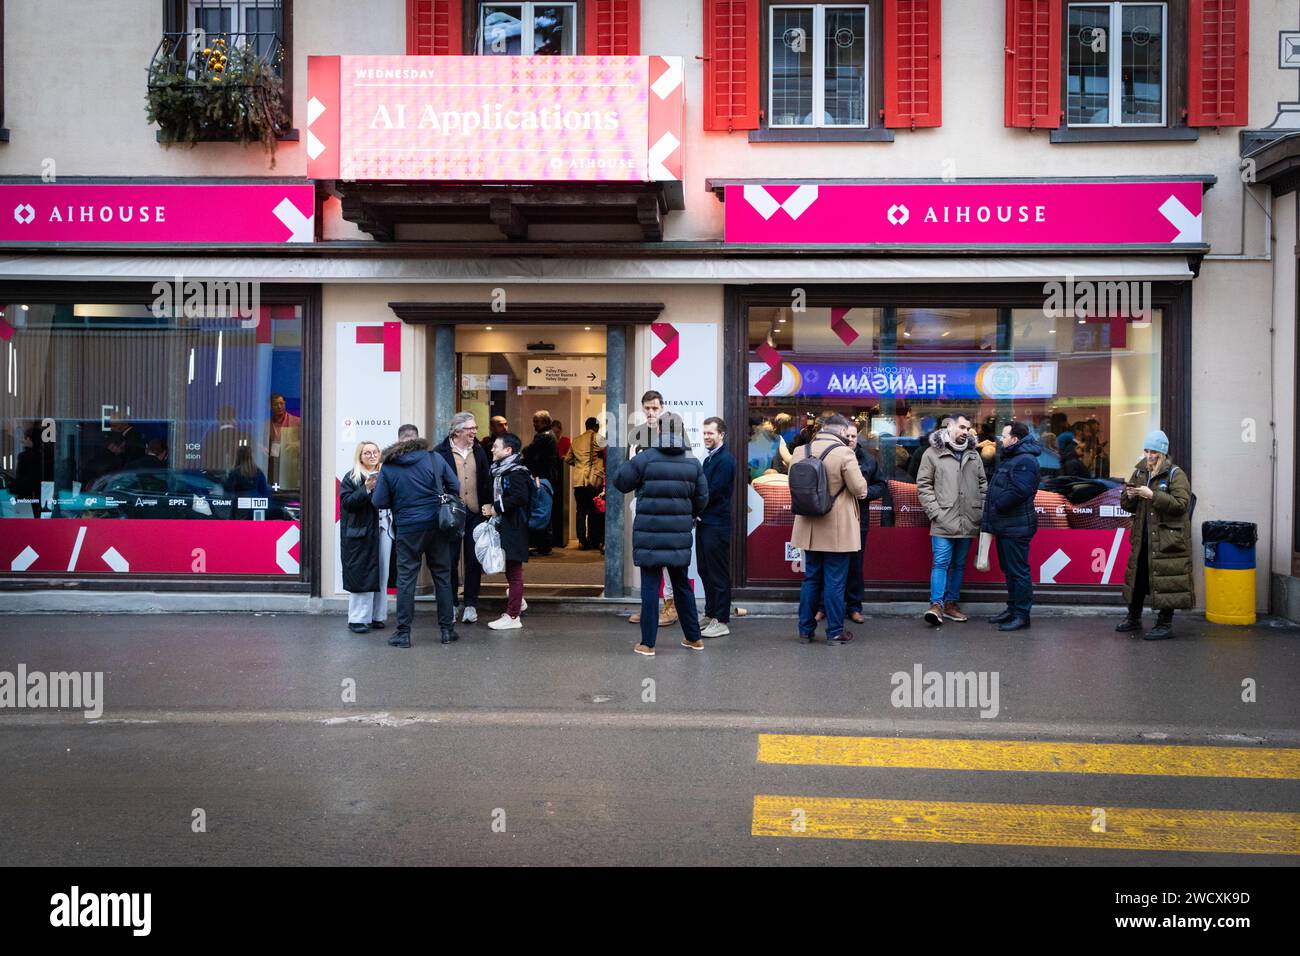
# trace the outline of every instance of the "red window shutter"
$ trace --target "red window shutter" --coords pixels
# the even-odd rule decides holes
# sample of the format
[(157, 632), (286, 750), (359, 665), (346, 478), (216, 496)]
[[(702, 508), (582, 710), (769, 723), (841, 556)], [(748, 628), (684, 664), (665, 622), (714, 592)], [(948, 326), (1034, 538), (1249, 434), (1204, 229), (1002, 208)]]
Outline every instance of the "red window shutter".
[(758, 0), (704, 0), (704, 129), (729, 131), (759, 128), (759, 55), (758, 44), (760, 17)]
[(941, 35), (941, 0), (886, 0), (883, 10), (884, 26), (884, 106), (886, 127), (936, 127), (941, 125), (941, 66), (940, 57)]
[(1248, 76), (1249, 0), (1191, 0), (1189, 8), (1188, 41), (1188, 126), (1242, 126), (1248, 123)]
[(407, 0), (407, 35), (406, 54), (411, 55), (458, 55), (462, 53), (462, 0)]
[(621, 55), (634, 56), (640, 54), (640, 0), (589, 0), (584, 9), (585, 21), (585, 44), (582, 52), (587, 55)]
[(1058, 128), (1061, 121), (1061, 96), (1062, 6), (1059, 0), (1006, 0), (1005, 95), (1005, 127)]

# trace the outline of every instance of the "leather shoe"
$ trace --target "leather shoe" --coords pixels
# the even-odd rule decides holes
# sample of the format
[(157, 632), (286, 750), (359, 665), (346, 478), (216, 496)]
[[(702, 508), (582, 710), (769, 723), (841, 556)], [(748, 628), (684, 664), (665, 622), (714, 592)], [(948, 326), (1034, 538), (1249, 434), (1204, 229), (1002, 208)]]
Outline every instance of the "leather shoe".
[(445, 645), (458, 640), (460, 636), (452, 629), (442, 631), (440, 642)]
[(361, 634), (367, 633), (371, 629), (370, 625), (363, 623), (349, 623), (348, 627), (351, 632)]
[(1174, 636), (1171, 622), (1162, 622), (1158, 621), (1155, 627), (1144, 635), (1144, 640), (1160, 640), (1169, 639)]
[(848, 618), (855, 623), (865, 623), (865, 619), (863, 615), (860, 611), (851, 611)]
[(1002, 624), (1012, 620), (1015, 616), (1013, 612), (1008, 608), (997, 614), (987, 618), (988, 623), (993, 624)]
[(814, 640), (815, 635), (811, 633), (806, 634), (802, 633), (798, 635), (798, 639), (801, 644), (811, 644)]
[(391, 646), (403, 648), (408, 648), (411, 646), (409, 636), (409, 632), (399, 631), (389, 638), (388, 643)]
[(1115, 627), (1115, 631), (1120, 633), (1136, 631), (1141, 631), (1142, 629), (1140, 618), (1131, 616), (1128, 616)]
[(1031, 622), (1028, 617), (1013, 617), (1013, 618), (1001, 624), (998, 629), (1003, 632), (1017, 631), (1030, 628)]
[(837, 646), (849, 643), (854, 640), (854, 636), (851, 631), (845, 630), (835, 637), (828, 637), (826, 641), (828, 646)]

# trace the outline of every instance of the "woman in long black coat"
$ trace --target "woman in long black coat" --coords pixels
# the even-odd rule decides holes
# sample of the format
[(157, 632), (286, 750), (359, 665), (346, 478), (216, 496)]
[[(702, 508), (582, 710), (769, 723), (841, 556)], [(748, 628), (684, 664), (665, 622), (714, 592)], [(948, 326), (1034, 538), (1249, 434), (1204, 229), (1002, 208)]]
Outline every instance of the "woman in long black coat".
[(520, 617), (523, 607), (523, 564), (527, 562), (529, 551), (529, 518), (534, 488), (533, 476), (520, 460), (521, 440), (511, 432), (497, 437), (493, 442), (491, 471), (494, 501), (481, 507), (484, 517), (497, 517), (496, 527), (505, 557), (505, 572), (508, 588), (507, 609), (499, 619), (488, 623), (488, 627), (495, 630), (522, 628)]
[(357, 634), (384, 627), (388, 612), (387, 589), (389, 559), (391, 551), (391, 518), (388, 511), (381, 511), (374, 506), (371, 498), (378, 476), (381, 453), (378, 444), (363, 441), (357, 449), (354, 467), (340, 481), (340, 532), (341, 560), (344, 589), (349, 592), (349, 629)]

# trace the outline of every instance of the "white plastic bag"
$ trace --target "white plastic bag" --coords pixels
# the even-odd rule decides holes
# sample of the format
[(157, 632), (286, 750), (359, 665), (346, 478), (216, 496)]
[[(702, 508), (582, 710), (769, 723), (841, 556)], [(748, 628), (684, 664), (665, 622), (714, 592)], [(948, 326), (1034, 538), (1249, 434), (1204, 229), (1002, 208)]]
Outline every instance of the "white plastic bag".
[(986, 532), (981, 532), (979, 537), (978, 550), (974, 565), (976, 570), (982, 572), (988, 571), (990, 567), (989, 553), (993, 538), (993, 534)]
[(503, 572), (505, 567), (505, 557), (496, 526), (497, 520), (493, 518), (479, 524), (474, 530), (475, 554), (485, 574), (494, 574)]

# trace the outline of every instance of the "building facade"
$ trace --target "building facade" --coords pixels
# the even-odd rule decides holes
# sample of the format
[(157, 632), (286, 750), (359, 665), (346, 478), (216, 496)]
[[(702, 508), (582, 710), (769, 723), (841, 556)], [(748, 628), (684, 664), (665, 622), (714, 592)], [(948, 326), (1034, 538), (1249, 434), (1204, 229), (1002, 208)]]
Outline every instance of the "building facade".
[[(1164, 429), (1199, 498), (1195, 520), (1240, 519), (1259, 525), (1258, 608), (1297, 616), (1296, 201), (1292, 123), (1300, 107), (1300, 13), (1283, 0), (1077, 3), (1060, 0), (882, 0), (858, 4), (788, 4), (758, 0), (580, 0), (564, 3), (123, 0), (115, 20), (69, 36), (72, 0), (4, 3), (0, 162), (0, 318), (7, 386), (0, 398), (0, 586), (28, 601), (102, 590), (289, 596), (304, 603), (339, 598), (337, 483), (362, 439), (387, 445), (407, 420), (438, 441), (455, 410), (474, 411), (481, 436), (499, 414), (528, 440), (533, 413), (545, 408), (574, 436), (597, 417), (615, 468), (644, 390), (655, 388), (696, 430), (706, 415), (722, 415), (737, 462), (732, 575), (742, 599), (792, 595), (798, 578), (784, 470), (808, 420), (830, 410), (854, 417), (885, 478), (863, 571), (878, 599), (922, 598), (930, 557), (914, 471), (929, 430), (948, 413), (968, 414), (994, 469), (992, 434), (1010, 416), (1030, 422), (1044, 447), (1033, 566), (1042, 602), (1115, 603), (1126, 563), (1128, 518), (1117, 498), (1150, 429)], [(624, 598), (641, 587), (627, 547), (632, 504), (607, 491), (602, 557), (573, 572), (529, 566), (558, 595)], [(577, 527), (567, 469), (560, 466), (562, 543)], [(997, 567), (967, 576), (974, 594), (1000, 587)], [(57, 41), (70, 55), (57, 70), (40, 53)]]

